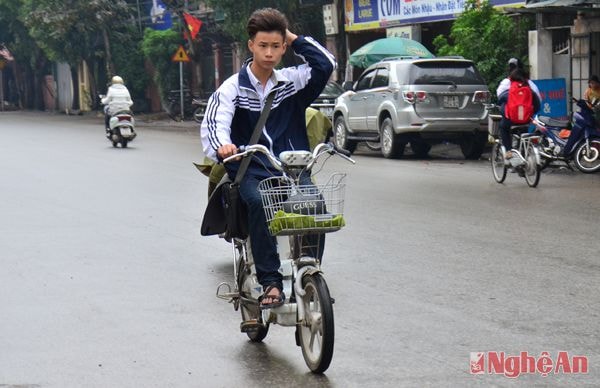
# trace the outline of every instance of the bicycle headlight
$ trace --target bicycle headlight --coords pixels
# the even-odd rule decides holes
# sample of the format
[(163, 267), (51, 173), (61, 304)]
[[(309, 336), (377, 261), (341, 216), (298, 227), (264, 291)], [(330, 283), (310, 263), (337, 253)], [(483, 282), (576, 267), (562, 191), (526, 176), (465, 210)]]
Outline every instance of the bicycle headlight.
[(313, 159), (312, 153), (308, 151), (284, 151), (280, 153), (279, 158), (283, 165), (300, 167), (308, 165)]

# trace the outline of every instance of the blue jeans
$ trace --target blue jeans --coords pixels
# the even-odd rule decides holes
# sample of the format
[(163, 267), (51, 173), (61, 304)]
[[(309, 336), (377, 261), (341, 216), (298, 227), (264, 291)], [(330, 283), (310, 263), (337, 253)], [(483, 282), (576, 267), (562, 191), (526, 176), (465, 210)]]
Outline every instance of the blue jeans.
[(512, 149), (512, 134), (511, 130), (512, 122), (508, 119), (502, 115), (499, 125), (500, 135), (502, 141), (502, 145), (505, 147), (506, 151)]
[[(277, 249), (276, 238), (270, 234), (263, 209), (261, 196), (258, 190), (258, 185), (263, 178), (253, 175), (248, 171), (240, 184), (240, 194), (242, 199), (246, 205), (248, 212), (248, 227), (252, 252), (254, 259), (258, 282), (265, 288), (274, 283), (281, 289), (282, 287), (282, 275), (279, 271), (280, 261)], [(324, 235), (322, 235), (319, 241), (319, 245), (318, 252), (308, 252), (312, 256), (321, 259), (324, 245)], [(300, 185), (313, 185), (309, 174), (303, 174), (300, 179)], [(320, 236), (308, 236), (309, 239), (315, 239)]]

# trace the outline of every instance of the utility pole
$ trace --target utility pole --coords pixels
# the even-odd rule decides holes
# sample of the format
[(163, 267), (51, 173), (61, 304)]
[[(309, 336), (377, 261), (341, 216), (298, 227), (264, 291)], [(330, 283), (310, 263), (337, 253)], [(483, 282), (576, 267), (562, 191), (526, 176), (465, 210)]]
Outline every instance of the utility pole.
[(140, 34), (142, 31), (141, 16), (140, 5), (139, 0), (136, 0), (137, 6), (138, 19), (138, 23)]
[(2, 61), (0, 65), (0, 106), (1, 106), (0, 110), (3, 111), (4, 111), (4, 101), (3, 82), (3, 75), (2, 68), (4, 65), (4, 63), (1, 59), (0, 61)]

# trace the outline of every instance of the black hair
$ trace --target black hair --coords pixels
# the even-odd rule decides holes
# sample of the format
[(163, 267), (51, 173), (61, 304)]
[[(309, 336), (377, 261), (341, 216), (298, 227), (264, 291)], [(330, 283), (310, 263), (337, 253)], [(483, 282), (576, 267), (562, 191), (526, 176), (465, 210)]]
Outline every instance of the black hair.
[(263, 8), (253, 12), (248, 21), (247, 26), (247, 31), (250, 39), (253, 39), (258, 32), (279, 32), (282, 36), (285, 39), (288, 22), (284, 14), (273, 8)]
[(529, 74), (522, 68), (520, 68), (516, 67), (515, 69), (511, 71), (509, 77), (511, 81), (515, 81), (523, 83), (527, 82), (529, 78)]

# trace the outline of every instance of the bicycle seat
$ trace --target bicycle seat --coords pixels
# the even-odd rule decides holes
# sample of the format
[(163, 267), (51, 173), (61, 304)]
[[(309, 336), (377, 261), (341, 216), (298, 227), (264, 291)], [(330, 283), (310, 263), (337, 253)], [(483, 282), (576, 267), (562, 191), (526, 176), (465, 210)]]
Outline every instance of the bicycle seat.
[(539, 136), (539, 133), (531, 132), (533, 133), (523, 133), (521, 134), (521, 138), (526, 139), (524, 138), (533, 137)]
[(541, 122), (545, 124), (546, 126), (561, 127), (567, 127), (570, 121), (566, 120), (562, 120), (554, 119), (550, 117), (546, 116), (538, 116), (537, 119)]

